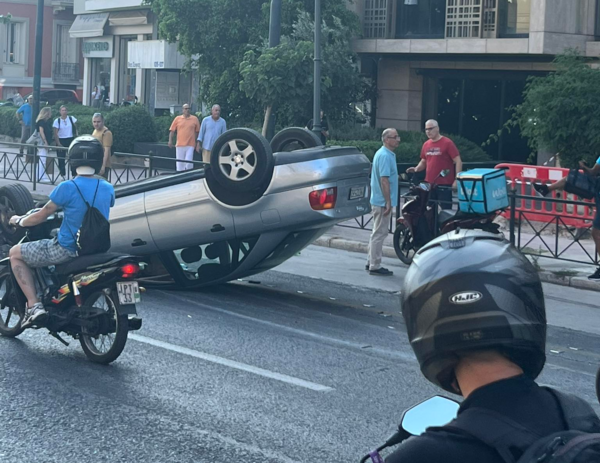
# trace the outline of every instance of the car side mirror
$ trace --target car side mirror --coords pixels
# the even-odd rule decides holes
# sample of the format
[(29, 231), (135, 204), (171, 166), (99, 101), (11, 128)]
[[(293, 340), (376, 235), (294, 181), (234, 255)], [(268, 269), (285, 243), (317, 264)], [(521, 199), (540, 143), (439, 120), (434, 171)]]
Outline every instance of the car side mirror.
[(453, 420), (456, 416), (460, 405), (456, 401), (440, 396), (435, 396), (422, 402), (407, 410), (403, 415), (400, 427), (411, 435), (416, 436), (424, 433), (428, 427), (437, 426), (442, 426)]

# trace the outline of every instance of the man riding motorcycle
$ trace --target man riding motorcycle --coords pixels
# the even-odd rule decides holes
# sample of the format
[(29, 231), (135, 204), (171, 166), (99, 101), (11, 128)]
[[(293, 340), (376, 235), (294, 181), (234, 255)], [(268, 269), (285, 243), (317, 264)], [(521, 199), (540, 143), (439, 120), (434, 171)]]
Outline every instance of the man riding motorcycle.
[[(545, 365), (546, 315), (542, 286), (536, 270), (528, 260), (500, 236), (474, 230), (447, 233), (425, 245), (416, 256), (406, 276), (401, 296), (408, 337), (424, 375), (430, 382), (446, 390), (464, 397), (456, 420), (443, 427), (431, 428), (419, 436), (408, 439), (386, 459), (387, 463), (409, 462), (414, 463), (501, 463), (507, 461), (507, 454), (500, 455), (497, 449), (483, 442), (477, 434), (492, 432), (499, 420), (519, 429), (513, 436), (533, 436), (530, 440), (568, 429), (565, 411), (553, 390), (541, 387), (534, 381)], [(570, 400), (591, 417), (588, 432), (600, 432), (600, 422), (589, 404), (571, 395)], [(510, 433), (507, 452), (516, 462), (531, 443), (524, 438), (514, 443)]]
[(110, 207), (114, 206), (115, 196), (113, 185), (95, 176), (101, 169), (105, 151), (99, 141), (90, 136), (82, 136), (75, 139), (69, 147), (68, 161), (75, 178), (71, 181), (65, 181), (59, 184), (49, 196), (50, 200), (38, 211), (30, 215), (11, 217), (10, 224), (15, 226), (30, 227), (43, 223), (61, 207), (64, 212), (64, 218), (57, 237), (53, 238), (19, 244), (12, 247), (9, 253), (11, 267), (16, 280), (27, 299), (27, 310), (21, 326), (25, 328), (42, 323), (47, 314), (37, 295), (32, 268), (46, 267), (67, 262), (77, 257), (76, 237), (87, 211), (86, 201), (94, 206), (108, 219)]

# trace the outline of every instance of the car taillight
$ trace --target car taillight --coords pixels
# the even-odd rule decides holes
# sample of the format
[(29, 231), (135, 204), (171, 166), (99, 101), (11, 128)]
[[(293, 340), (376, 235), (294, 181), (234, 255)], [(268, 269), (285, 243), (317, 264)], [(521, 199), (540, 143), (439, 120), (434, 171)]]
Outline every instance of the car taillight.
[(125, 265), (121, 267), (122, 275), (123, 278), (131, 278), (138, 274), (140, 270), (139, 264), (131, 263)]
[(330, 188), (322, 189), (313, 191), (309, 193), (309, 201), (312, 209), (317, 210), (334, 209), (337, 197), (337, 187), (332, 187)]

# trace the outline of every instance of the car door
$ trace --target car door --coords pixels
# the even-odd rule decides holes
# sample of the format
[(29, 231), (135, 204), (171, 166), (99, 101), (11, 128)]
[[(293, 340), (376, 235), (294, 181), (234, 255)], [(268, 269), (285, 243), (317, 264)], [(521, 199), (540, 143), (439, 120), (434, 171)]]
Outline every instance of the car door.
[(204, 179), (199, 179), (146, 192), (145, 201), (145, 207), (151, 234), (158, 249), (162, 251), (169, 251), (202, 244), (218, 242), (235, 238), (235, 232), (231, 210), (215, 201), (208, 193)]

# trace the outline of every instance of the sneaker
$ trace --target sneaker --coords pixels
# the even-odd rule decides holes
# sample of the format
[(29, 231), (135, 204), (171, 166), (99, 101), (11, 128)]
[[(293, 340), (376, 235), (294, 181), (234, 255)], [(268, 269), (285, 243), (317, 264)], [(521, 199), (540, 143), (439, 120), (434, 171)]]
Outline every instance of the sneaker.
[(588, 276), (588, 279), (591, 280), (600, 281), (600, 266), (593, 274)]
[(533, 187), (537, 193), (543, 197), (547, 196), (550, 192), (548, 186), (545, 184), (533, 183)]
[(370, 275), (383, 276), (389, 276), (393, 275), (393, 272), (385, 268), (381, 267), (378, 269), (369, 271)]
[(44, 320), (47, 316), (47, 312), (41, 303), (37, 303), (27, 310), (24, 319), (22, 320), (21, 327), (26, 328), (33, 326), (35, 324), (39, 323)]

